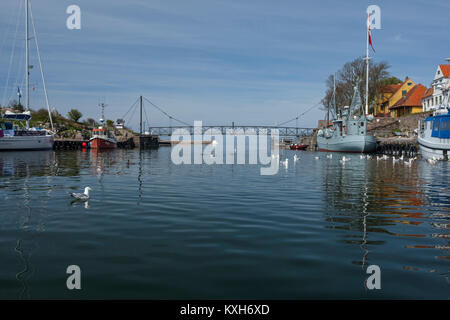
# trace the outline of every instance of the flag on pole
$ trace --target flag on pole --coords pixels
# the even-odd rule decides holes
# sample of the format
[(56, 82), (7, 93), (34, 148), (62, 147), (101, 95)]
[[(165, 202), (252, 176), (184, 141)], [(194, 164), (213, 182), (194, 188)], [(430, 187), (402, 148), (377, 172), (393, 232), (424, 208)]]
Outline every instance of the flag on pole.
[(367, 28), (368, 26), (368, 40), (369, 44), (374, 52), (375, 52), (375, 50), (373, 46), (371, 34), (371, 28), (370, 13), (368, 13)]
[(22, 96), (20, 89), (20, 87), (17, 87), (18, 91), (17, 92), (18, 97), (21, 98)]

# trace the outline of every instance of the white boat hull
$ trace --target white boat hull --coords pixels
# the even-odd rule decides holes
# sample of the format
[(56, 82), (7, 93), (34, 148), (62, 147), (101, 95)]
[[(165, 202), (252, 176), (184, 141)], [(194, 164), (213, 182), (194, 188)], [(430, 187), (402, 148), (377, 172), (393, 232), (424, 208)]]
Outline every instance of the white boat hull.
[(420, 151), (423, 158), (428, 159), (435, 159), (444, 160), (450, 156), (450, 139), (442, 139), (431, 137), (426, 138), (418, 136), (418, 142), (420, 147)]
[(43, 136), (4, 136), (0, 138), (0, 151), (15, 150), (17, 151), (22, 150), (47, 150), (53, 148), (54, 140), (53, 136), (49, 135)]

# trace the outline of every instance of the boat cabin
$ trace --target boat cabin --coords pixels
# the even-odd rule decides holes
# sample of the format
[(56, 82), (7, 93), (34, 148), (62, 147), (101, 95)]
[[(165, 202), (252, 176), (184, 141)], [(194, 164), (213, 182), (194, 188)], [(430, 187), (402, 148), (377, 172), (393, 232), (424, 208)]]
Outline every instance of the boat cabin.
[(426, 118), (424, 122), (424, 127), (423, 129), (427, 130), (431, 130), (431, 137), (439, 138), (444, 139), (450, 139), (450, 114), (445, 115), (441, 114)]
[(107, 138), (114, 138), (113, 134), (111, 132), (104, 128), (100, 127), (101, 128), (97, 128), (93, 129), (93, 135), (96, 136)]

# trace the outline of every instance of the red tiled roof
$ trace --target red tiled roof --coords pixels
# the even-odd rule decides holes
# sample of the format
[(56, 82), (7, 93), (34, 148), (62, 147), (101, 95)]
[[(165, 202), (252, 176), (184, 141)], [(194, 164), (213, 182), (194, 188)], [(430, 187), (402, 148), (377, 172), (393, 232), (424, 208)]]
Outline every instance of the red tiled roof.
[(401, 84), (397, 84), (395, 85), (388, 85), (380, 86), (379, 88), (379, 92), (382, 93), (392, 93), (392, 94), (396, 92), (401, 86)]
[(394, 108), (406, 106), (415, 106), (422, 107), (421, 100), (424, 94), (427, 89), (426, 87), (420, 84), (416, 84), (411, 90), (407, 92), (405, 96), (400, 99), (395, 105), (390, 108)]
[(445, 78), (446, 77), (450, 77), (450, 65), (439, 65), (440, 68)]
[(430, 96), (434, 93), (434, 88), (432, 87), (430, 88), (428, 88), (425, 92), (422, 98), (422, 99), (426, 98)]

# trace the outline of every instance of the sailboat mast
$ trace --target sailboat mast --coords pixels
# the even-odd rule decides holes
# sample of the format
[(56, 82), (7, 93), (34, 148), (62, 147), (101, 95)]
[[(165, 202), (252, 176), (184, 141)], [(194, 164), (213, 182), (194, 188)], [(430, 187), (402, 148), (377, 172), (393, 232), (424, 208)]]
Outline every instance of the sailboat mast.
[(39, 64), (41, 75), (42, 81), (45, 97), (49, 118), (51, 126), (51, 130), (54, 131), (54, 127), (53, 123), (52, 114), (50, 108), (45, 78), (41, 60), (38, 39), (34, 22), (33, 13), (31, 2), (29, 4), (29, 9), (32, 26), (37, 52), (37, 56)]
[(368, 98), (369, 78), (369, 58), (370, 60), (369, 53), (369, 34), (368, 30), (370, 21), (369, 20), (369, 16), (368, 16), (366, 29), (366, 59), (365, 57), (366, 63), (366, 81), (365, 100), (365, 113), (366, 115), (369, 113), (368, 110)]
[[(25, 52), (26, 58), (26, 64), (25, 68), (26, 78), (26, 109), (28, 112), (29, 108), (29, 100), (30, 102), (29, 93), (29, 23), (28, 25), (29, 20), (28, 16), (29, 12), (28, 0), (25, 0), (25, 9), (26, 11), (25, 15), (26, 19), (25, 26), (25, 39), (26, 45), (25, 43), (26, 50), (26, 54)], [(29, 128), (29, 120), (27, 120), (27, 128)]]
[(334, 74), (333, 77), (333, 104), (335, 111), (335, 117), (337, 117), (337, 113), (336, 98), (336, 74)]

